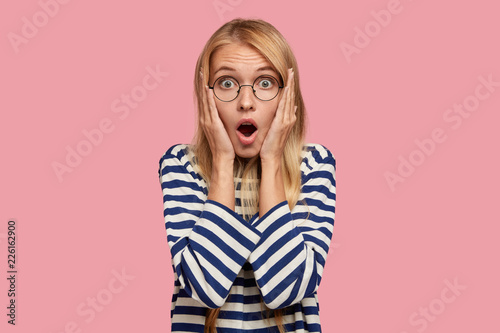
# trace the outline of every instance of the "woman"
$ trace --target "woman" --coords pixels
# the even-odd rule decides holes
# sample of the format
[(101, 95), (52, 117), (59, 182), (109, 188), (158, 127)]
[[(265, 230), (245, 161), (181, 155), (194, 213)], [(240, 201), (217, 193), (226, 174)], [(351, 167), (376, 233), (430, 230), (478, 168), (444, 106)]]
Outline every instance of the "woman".
[(300, 90), (295, 57), (283, 36), (270, 24), (261, 20), (235, 19), (225, 24), (214, 33), (205, 46), (197, 62), (194, 81), (198, 110), (198, 128), (192, 145), (177, 144), (169, 148), (160, 160), (159, 175), (163, 193), (165, 223), (175, 277), (175, 284), (171, 310), (172, 332), (321, 332), (317, 293), (332, 235), (336, 202), (335, 160), (330, 151), (320, 144), (304, 144), (305, 128), (305, 108)]

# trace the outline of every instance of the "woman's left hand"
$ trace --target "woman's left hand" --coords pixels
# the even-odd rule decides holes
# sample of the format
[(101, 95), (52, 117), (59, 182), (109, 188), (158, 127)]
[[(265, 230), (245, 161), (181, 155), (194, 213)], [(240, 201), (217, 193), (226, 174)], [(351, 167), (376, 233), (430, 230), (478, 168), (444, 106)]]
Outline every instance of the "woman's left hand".
[(276, 113), (269, 130), (265, 138), (260, 151), (260, 157), (262, 162), (272, 161), (276, 162), (280, 162), (283, 154), (286, 141), (296, 121), (296, 109), (295, 102), (293, 68), (289, 69), (288, 81), (283, 94), (281, 97)]

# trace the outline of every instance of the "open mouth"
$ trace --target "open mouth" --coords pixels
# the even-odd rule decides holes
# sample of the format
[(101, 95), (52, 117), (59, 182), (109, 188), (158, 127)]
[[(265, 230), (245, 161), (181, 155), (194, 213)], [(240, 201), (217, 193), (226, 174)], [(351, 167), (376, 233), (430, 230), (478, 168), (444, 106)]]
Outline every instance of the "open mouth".
[(240, 125), (237, 130), (242, 133), (245, 137), (250, 137), (257, 129), (253, 124), (247, 123), (243, 123), (245, 124)]

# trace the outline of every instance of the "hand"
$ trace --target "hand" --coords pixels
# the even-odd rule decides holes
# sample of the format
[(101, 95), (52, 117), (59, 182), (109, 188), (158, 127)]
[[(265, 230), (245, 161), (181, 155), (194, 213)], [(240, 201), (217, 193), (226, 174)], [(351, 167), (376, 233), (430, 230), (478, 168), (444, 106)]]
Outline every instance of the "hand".
[(235, 158), (235, 153), (234, 148), (227, 132), (218, 114), (218, 111), (216, 107), (213, 90), (204, 84), (203, 74), (200, 72), (201, 81), (203, 86), (202, 91), (202, 99), (203, 109), (200, 115), (200, 120), (201, 126), (208, 140), (214, 161), (233, 161)]
[(276, 113), (270, 128), (265, 138), (262, 146), (260, 152), (261, 161), (276, 161), (280, 162), (283, 154), (286, 141), (296, 121), (296, 117), (295, 113), (297, 108), (295, 105), (293, 70), (291, 67), (289, 71), (288, 81), (280, 100)]

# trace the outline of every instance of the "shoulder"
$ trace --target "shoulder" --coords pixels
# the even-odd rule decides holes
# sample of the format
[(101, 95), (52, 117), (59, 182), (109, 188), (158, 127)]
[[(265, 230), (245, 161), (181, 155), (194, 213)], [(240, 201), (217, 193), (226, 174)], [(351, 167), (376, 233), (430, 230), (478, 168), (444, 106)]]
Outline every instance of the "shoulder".
[(186, 144), (177, 143), (168, 148), (163, 154), (160, 159), (160, 166), (164, 160), (173, 159), (183, 160), (183, 159), (187, 158), (188, 154), (190, 150), (190, 145)]
[(168, 148), (162, 156), (162, 158), (169, 157), (181, 157), (187, 154), (187, 150), (189, 146), (190, 145), (186, 144), (177, 143)]
[(336, 168), (336, 160), (332, 152), (328, 148), (321, 144), (315, 143), (308, 143), (304, 145), (302, 151), (302, 161), (301, 168), (304, 171), (316, 169), (324, 164), (328, 164), (333, 166), (333, 168)]
[(178, 143), (173, 145), (166, 150), (161, 157), (159, 161), (159, 173), (161, 173), (162, 168), (166, 165), (182, 165), (186, 166), (189, 164), (189, 160), (188, 156), (190, 149), (190, 145), (186, 144), (182, 144)]

